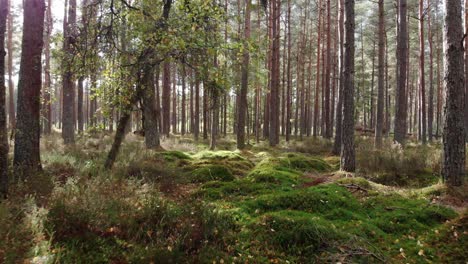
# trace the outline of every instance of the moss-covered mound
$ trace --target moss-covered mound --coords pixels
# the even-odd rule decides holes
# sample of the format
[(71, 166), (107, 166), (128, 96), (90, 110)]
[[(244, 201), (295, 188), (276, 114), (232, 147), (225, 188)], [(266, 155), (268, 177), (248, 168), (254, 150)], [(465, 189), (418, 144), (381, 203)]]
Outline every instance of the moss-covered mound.
[(222, 166), (228, 169), (234, 176), (238, 177), (242, 177), (246, 175), (255, 165), (249, 160), (243, 157), (239, 154), (235, 152), (229, 151), (202, 151), (193, 156), (193, 160), (189, 166), (185, 169), (190, 172), (206, 166), (211, 166), (213, 165)]
[(194, 182), (200, 182), (217, 181), (215, 180), (224, 181), (231, 181), (235, 179), (230, 169), (224, 166), (215, 164), (207, 164), (209, 165), (202, 166), (198, 168), (191, 172), (191, 180)]

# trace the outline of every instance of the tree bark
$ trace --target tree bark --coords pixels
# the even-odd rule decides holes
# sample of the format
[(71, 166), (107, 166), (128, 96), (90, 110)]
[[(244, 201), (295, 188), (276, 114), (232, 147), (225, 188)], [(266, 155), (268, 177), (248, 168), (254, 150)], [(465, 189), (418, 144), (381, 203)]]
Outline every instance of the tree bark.
[(13, 17), (11, 7), (11, 0), (7, 0), (7, 5), (8, 9), (7, 20), (8, 20), (7, 25), (8, 37), (7, 45), (8, 59), (7, 63), (8, 67), (8, 87), (9, 99), (8, 97), (9, 107), (8, 111), (9, 115), (9, 120), (10, 128), (13, 129), (16, 127), (16, 121), (15, 106), (14, 93), (13, 70)]
[(379, 0), (378, 5), (379, 11), (379, 20), (378, 43), (378, 84), (377, 111), (375, 131), (375, 145), (379, 150), (382, 146), (383, 139), (382, 138), (383, 134), (384, 116), (384, 60), (385, 44), (384, 39), (385, 25), (385, 21), (384, 0)]
[(162, 104), (162, 120), (163, 118), (162, 126), (163, 124), (162, 132), (165, 136), (169, 137), (170, 127), (170, 115), (171, 93), (171, 70), (170, 68), (171, 66), (169, 61), (165, 61), (163, 64), (163, 71)]
[(421, 93), (421, 119), (422, 129), (421, 136), (422, 142), (424, 145), (427, 141), (427, 123), (426, 100), (425, 76), (425, 53), (424, 30), (424, 15), (425, 17), (424, 8), (424, 0), (419, 0), (419, 39), (420, 43), (419, 66), (419, 82)]
[(52, 110), (51, 107), (52, 103), (51, 96), (51, 85), (50, 62), (50, 40), (52, 31), (53, 23), (51, 8), (52, 3), (51, 0), (47, 0), (47, 5), (45, 23), (44, 49), (45, 64), (44, 65), (44, 84), (43, 91), (44, 89), (43, 98), (43, 134), (51, 134), (52, 118), (51, 114)]
[(318, 136), (319, 124), (319, 112), (320, 84), (320, 62), (321, 52), (320, 54), (321, 48), (320, 50), (321, 42), (321, 31), (322, 25), (321, 27), (322, 7), (322, 0), (318, 0), (318, 14), (317, 37), (317, 46), (316, 69), (316, 77), (315, 94), (314, 111), (313, 134), (314, 137)]
[(407, 70), (407, 50), (408, 46), (407, 33), (407, 0), (399, 0), (398, 7), (398, 13), (399, 17), (398, 21), (397, 46), (397, 85), (395, 105), (395, 123), (394, 140), (403, 145), (405, 144), (407, 129), (407, 103), (406, 92)]
[(250, 57), (248, 43), (250, 38), (251, 8), (251, 0), (245, 0), (245, 10), (244, 33), (244, 43), (242, 60), (241, 69), (241, 82), (239, 102), (237, 124), (237, 149), (245, 149), (245, 123), (247, 104), (247, 95), (249, 80), (249, 69)]
[(445, 63), (444, 80), (444, 87), (446, 91), (446, 103), (444, 108), (445, 118), (443, 139), (444, 151), (444, 159), (442, 171), (443, 178), (448, 186), (462, 186), (465, 175), (465, 126), (464, 121), (465, 93), (464, 66), (463, 55), (464, 51), (462, 39), (463, 35), (461, 0), (445, 0), (446, 12), (444, 18), (445, 25), (444, 30), (444, 59)]
[(339, 30), (339, 46), (340, 44), (339, 53), (339, 77), (338, 98), (336, 114), (336, 131), (332, 153), (335, 155), (339, 155), (341, 153), (342, 141), (342, 133), (343, 111), (343, 104), (344, 74), (343, 76), (344, 70), (344, 59), (343, 55), (344, 45), (344, 0), (339, 0), (339, 20), (338, 24)]
[(431, 142), (433, 139), (433, 135), (434, 107), (434, 91), (433, 78), (434, 80), (433, 73), (433, 35), (431, 21), (431, 8), (432, 10), (431, 2), (428, 0), (427, 4), (428, 4), (427, 20), (428, 22), (428, 31), (429, 53), (429, 91), (428, 114), (428, 140)]
[(19, 78), (18, 89), (18, 111), (15, 137), (14, 156), (14, 171), (17, 177), (24, 177), (41, 170), (40, 151), (40, 106), (41, 76), (42, 70), (41, 57), (43, 45), (44, 18), (45, 8), (45, 4), (44, 0), (32, 0), (24, 2), (23, 28), (22, 47)]
[(341, 157), (341, 169), (348, 172), (355, 172), (355, 158), (354, 135), (354, 113), (355, 109), (354, 102), (354, 76), (355, 68), (354, 64), (355, 46), (355, 17), (354, 12), (355, 0), (345, 0), (344, 11), (345, 15), (344, 34), (344, 73), (343, 112), (342, 146)]
[(147, 149), (156, 149), (160, 147), (160, 141), (158, 129), (158, 122), (155, 98), (154, 72), (154, 68), (148, 65), (147, 64), (144, 68), (143, 76), (142, 80), (144, 88), (143, 99), (143, 111), (145, 123), (144, 124), (145, 140), (145, 144)]
[(73, 65), (74, 53), (73, 43), (75, 39), (76, 13), (76, 0), (69, 0), (68, 17), (66, 29), (64, 33), (64, 52), (66, 55), (64, 62), (63, 84), (62, 125), (62, 137), (65, 145), (74, 144), (75, 140), (74, 136), (75, 126), (75, 108), (74, 110), (75, 102), (74, 76), (72, 66)]
[(8, 5), (7, 0), (0, 0), (0, 194), (1, 198), (6, 197), (8, 189), (8, 154), (9, 150), (8, 139), (7, 125), (6, 106), (6, 97), (5, 76), (5, 42), (6, 24), (8, 13)]

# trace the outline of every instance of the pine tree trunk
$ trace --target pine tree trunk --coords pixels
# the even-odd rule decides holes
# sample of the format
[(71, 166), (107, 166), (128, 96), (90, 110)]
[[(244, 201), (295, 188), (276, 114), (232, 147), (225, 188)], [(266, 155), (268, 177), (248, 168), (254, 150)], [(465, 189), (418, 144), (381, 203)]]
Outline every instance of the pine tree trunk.
[(343, 120), (342, 145), (343, 143), (341, 154), (341, 169), (348, 172), (355, 172), (355, 168), (354, 128), (354, 113), (355, 109), (354, 102), (354, 74), (355, 68), (354, 64), (355, 46), (355, 41), (354, 37), (355, 31), (355, 19), (354, 10), (355, 0), (345, 0), (344, 10), (345, 14), (344, 35), (344, 71), (343, 105)]
[(52, 110), (51, 107), (52, 103), (51, 96), (51, 89), (52, 89), (51, 85), (50, 62), (50, 41), (52, 30), (53, 24), (53, 20), (51, 10), (51, 0), (48, 1), (46, 12), (45, 26), (44, 47), (44, 54), (45, 60), (44, 71), (43, 104), (43, 130), (44, 134), (51, 134), (52, 118), (51, 114)]
[(398, 23), (397, 46), (397, 84), (395, 106), (395, 123), (394, 140), (403, 145), (405, 144), (407, 128), (407, 103), (406, 92), (407, 70), (407, 50), (408, 46), (407, 31), (407, 0), (399, 0), (398, 9), (398, 17), (399, 15)]
[(62, 137), (65, 145), (74, 144), (75, 140), (74, 138), (75, 124), (75, 96), (74, 77), (71, 58), (74, 56), (74, 50), (72, 43), (75, 39), (76, 13), (76, 0), (69, 0), (68, 16), (64, 40), (64, 52), (69, 57), (65, 58), (64, 64), (65, 70), (63, 76), (63, 89), (62, 119)]
[(291, 40), (291, 0), (288, 0), (287, 13), (287, 66), (286, 70), (287, 80), (286, 103), (286, 138), (286, 142), (289, 142), (291, 133), (291, 99), (292, 87), (291, 64), (291, 51), (292, 47)]
[(145, 66), (142, 79), (144, 92), (143, 93), (143, 107), (144, 121), (145, 143), (147, 149), (156, 149), (160, 147), (160, 141), (158, 129), (158, 122), (155, 98), (154, 72), (154, 70), (150, 65)]
[(6, 88), (4, 84), (5, 82), (5, 42), (6, 24), (8, 12), (8, 5), (7, 0), (0, 0), (0, 194), (1, 198), (5, 198), (8, 190), (8, 154), (9, 150), (8, 139), (7, 125), (6, 106)]
[(339, 30), (339, 46), (340, 44), (339, 53), (339, 77), (338, 98), (336, 114), (336, 131), (332, 153), (335, 155), (339, 155), (341, 153), (342, 141), (342, 133), (343, 111), (343, 104), (344, 74), (343, 76), (344, 70), (344, 59), (343, 55), (344, 45), (344, 0), (339, 0), (339, 20), (338, 24)]
[(320, 83), (320, 62), (321, 52), (320, 54), (321, 48), (321, 33), (322, 25), (321, 27), (322, 7), (322, 0), (318, 0), (318, 10), (319, 14), (318, 14), (317, 37), (317, 46), (316, 69), (316, 77), (315, 94), (314, 111), (313, 134), (314, 137), (318, 136), (319, 124), (319, 113)]
[(325, 84), (325, 134), (324, 132), (325, 138), (331, 139), (333, 135), (333, 129), (331, 124), (331, 120), (330, 111), (331, 113), (330, 104), (330, 100), (331, 92), (330, 83), (331, 79), (330, 76), (332, 63), (331, 62), (331, 37), (332, 39), (331, 30), (331, 0), (327, 0), (326, 7), (327, 5), (327, 30), (326, 57), (326, 61), (325, 80), (324, 78)]
[(428, 114), (428, 138), (430, 142), (433, 140), (433, 132), (434, 110), (434, 100), (433, 69), (433, 35), (431, 21), (431, 11), (432, 7), (430, 1), (428, 0), (428, 10), (427, 14), (428, 28), (429, 55), (429, 91)]
[[(464, 56), (465, 76), (465, 113), (464, 111), (465, 119), (464, 118), (465, 125), (465, 135), (466, 141), (468, 141), (468, 37), (465, 35), (465, 52)], [(468, 34), (468, 0), (465, 0), (465, 33), (466, 34)]]
[(463, 55), (464, 51), (462, 39), (463, 35), (461, 0), (445, 0), (446, 12), (444, 18), (445, 25), (444, 30), (444, 54), (445, 68), (444, 87), (446, 91), (446, 102), (444, 110), (445, 118), (443, 139), (444, 151), (444, 159), (442, 173), (447, 185), (452, 186), (462, 186), (465, 175), (465, 129), (464, 118), (465, 96), (464, 64)]
[(9, 116), (9, 120), (10, 128), (13, 129), (16, 127), (16, 121), (15, 106), (14, 93), (13, 70), (13, 17), (11, 7), (11, 0), (7, 0), (8, 11), (7, 20), (8, 20), (7, 25), (8, 36), (7, 45), (8, 59), (7, 63), (8, 71), (8, 87), (9, 99), (8, 97), (9, 106), (8, 110)]
[(385, 103), (384, 94), (384, 60), (385, 44), (384, 39), (385, 25), (385, 21), (384, 0), (379, 0), (378, 4), (379, 6), (379, 18), (378, 41), (378, 81), (377, 79), (378, 84), (377, 108), (376, 124), (375, 129), (375, 145), (378, 149), (382, 147), (383, 138), (382, 140), (383, 133), (384, 121), (384, 101)]
[(184, 64), (180, 67), (182, 67), (181, 71), (181, 75), (180, 77), (182, 82), (181, 99), (181, 134), (185, 136), (186, 130), (186, 84), (186, 75), (185, 64)]
[(171, 93), (171, 66), (169, 61), (165, 61), (163, 65), (163, 71), (162, 104), (162, 115), (163, 123), (162, 121), (163, 129), (162, 127), (163, 134), (167, 137), (169, 137), (170, 127), (170, 115)]
[(14, 170), (17, 177), (24, 177), (41, 170), (40, 151), (40, 103), (41, 81), (42, 68), (41, 57), (43, 45), (44, 18), (45, 8), (45, 4), (44, 0), (31, 0), (24, 3), (24, 15), (22, 45), (18, 90), (18, 111), (15, 137), (14, 156)]
[(419, 83), (421, 91), (421, 115), (422, 132), (421, 137), (423, 145), (427, 142), (427, 125), (426, 100), (425, 77), (425, 53), (424, 30), (424, 0), (419, 0), (419, 26), (420, 52), (419, 57), (420, 55), (419, 66)]
[(237, 124), (237, 149), (245, 149), (245, 123), (247, 103), (247, 96), (249, 80), (249, 70), (250, 56), (249, 52), (248, 43), (250, 36), (251, 0), (245, 0), (245, 10), (244, 33), (244, 45), (242, 61), (241, 70), (241, 84), (240, 88), (238, 113)]

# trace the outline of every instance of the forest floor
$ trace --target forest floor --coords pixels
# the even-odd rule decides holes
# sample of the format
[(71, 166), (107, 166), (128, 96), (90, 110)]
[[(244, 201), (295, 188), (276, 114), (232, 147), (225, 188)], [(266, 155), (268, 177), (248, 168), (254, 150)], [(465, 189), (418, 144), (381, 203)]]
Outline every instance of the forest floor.
[(164, 151), (146, 151), (141, 137), (128, 135), (112, 172), (103, 170), (102, 165), (113, 138), (110, 134), (81, 135), (75, 147), (63, 147), (57, 134), (42, 138), (42, 159), (44, 172), (22, 181), (13, 178), (9, 199), (0, 203), (0, 260), (7, 263), (357, 263), (466, 263), (468, 248), (468, 190), (466, 186), (448, 191), (439, 178), (441, 150), (439, 145), (424, 146), (411, 144), (404, 148), (387, 142), (383, 150), (377, 151), (372, 148), (372, 139), (361, 136), (357, 137), (357, 174), (347, 174), (339, 171), (339, 157), (330, 155), (331, 143), (325, 140), (307, 139), (271, 148), (265, 143), (253, 144), (245, 151), (235, 151), (235, 140), (228, 137), (220, 139), (217, 151), (208, 151), (207, 142), (196, 143), (189, 137), (174, 136), (163, 141)]

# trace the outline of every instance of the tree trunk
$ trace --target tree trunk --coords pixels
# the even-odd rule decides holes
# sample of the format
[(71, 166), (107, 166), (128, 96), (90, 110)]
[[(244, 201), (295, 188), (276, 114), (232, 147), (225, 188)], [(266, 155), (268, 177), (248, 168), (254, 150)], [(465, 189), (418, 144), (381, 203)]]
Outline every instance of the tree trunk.
[(155, 95), (154, 74), (154, 68), (148, 65), (144, 69), (143, 76), (142, 80), (144, 88), (143, 99), (143, 108), (144, 120), (145, 144), (147, 149), (156, 149), (160, 147), (160, 142), (158, 128), (158, 120), (157, 115), (158, 111), (156, 109)]
[(181, 71), (181, 75), (180, 77), (182, 82), (181, 99), (181, 134), (185, 136), (186, 130), (186, 84), (186, 75), (185, 64), (184, 64), (180, 67), (182, 67)]
[(446, 102), (444, 110), (445, 116), (444, 132), (443, 136), (444, 154), (444, 159), (442, 173), (444, 179), (449, 186), (462, 186), (465, 175), (465, 138), (464, 115), (465, 93), (464, 66), (463, 55), (464, 51), (462, 39), (463, 35), (461, 0), (445, 0), (446, 11), (444, 19), (445, 24), (444, 31), (444, 54), (445, 68), (444, 87), (446, 90)]
[(354, 0), (345, 0), (344, 10), (345, 14), (344, 49), (344, 66), (343, 111), (343, 117), (342, 140), (343, 147), (341, 153), (341, 169), (348, 172), (355, 172), (355, 159), (354, 136), (354, 113), (355, 109), (354, 102), (354, 77), (355, 65), (354, 67), (355, 43), (354, 37), (355, 31)]
[(245, 0), (245, 7), (244, 42), (243, 55), (242, 59), (241, 70), (241, 82), (239, 102), (237, 124), (237, 149), (245, 149), (245, 123), (247, 104), (247, 96), (249, 80), (249, 65), (250, 57), (248, 43), (250, 36), (251, 0)]
[(40, 151), (40, 106), (41, 76), (42, 70), (41, 57), (43, 45), (44, 18), (45, 8), (45, 4), (44, 0), (32, 0), (24, 2), (23, 28), (22, 47), (19, 78), (18, 89), (18, 111), (15, 137), (14, 156), (14, 170), (17, 177), (24, 177), (41, 170)]
[(162, 104), (162, 120), (163, 118), (162, 126), (163, 124), (162, 132), (165, 136), (169, 137), (170, 127), (170, 119), (171, 89), (171, 70), (170, 68), (171, 66), (169, 61), (165, 61), (163, 65), (163, 71)]
[(379, 0), (378, 4), (379, 8), (379, 14), (378, 49), (378, 84), (377, 111), (375, 131), (375, 145), (378, 149), (382, 147), (382, 140), (384, 121), (384, 61), (385, 43), (384, 41), (385, 23), (384, 0)]
[[(465, 37), (465, 55), (464, 59), (465, 67), (465, 113), (464, 111), (465, 119), (464, 118), (465, 125), (465, 135), (466, 141), (468, 141), (468, 38), (466, 35)], [(465, 0), (465, 34), (468, 34), (468, 0)]]
[(326, 61), (325, 80), (324, 78), (325, 84), (325, 131), (324, 136), (328, 139), (332, 138), (333, 134), (333, 128), (331, 123), (331, 119), (330, 112), (331, 112), (330, 105), (330, 99), (331, 93), (330, 82), (331, 80), (330, 75), (332, 63), (331, 62), (331, 37), (332, 39), (331, 30), (331, 0), (327, 0), (327, 32), (326, 55)]
[(14, 94), (13, 71), (13, 17), (11, 7), (11, 0), (7, 0), (8, 12), (7, 17), (8, 21), (7, 25), (8, 37), (7, 45), (8, 59), (7, 63), (8, 67), (8, 85), (9, 99), (8, 97), (9, 105), (9, 110), (8, 108), (9, 115), (9, 119), (10, 129), (14, 129), (16, 125), (15, 105)]
[(83, 132), (84, 127), (83, 112), (83, 92), (84, 86), (83, 88), (84, 80), (84, 76), (80, 76), (78, 79), (77, 102), (77, 112), (78, 130), (79, 132)]
[(428, 0), (428, 10), (427, 14), (428, 28), (429, 55), (429, 91), (428, 114), (428, 138), (430, 142), (433, 140), (433, 131), (434, 109), (434, 96), (433, 73), (433, 40), (431, 20), (431, 8), (432, 10), (431, 2)]
[(8, 5), (7, 0), (0, 0), (0, 194), (1, 198), (5, 198), (8, 190), (8, 154), (9, 150), (8, 139), (7, 125), (6, 106), (6, 88), (4, 84), (5, 82), (5, 43), (6, 23), (8, 12)]
[(286, 142), (289, 142), (291, 133), (291, 100), (292, 87), (291, 64), (291, 51), (292, 47), (291, 38), (291, 0), (288, 0), (287, 5), (287, 61), (287, 66), (286, 70), (287, 80), (286, 103), (286, 125), (285, 123), (286, 129)]
[(320, 84), (320, 61), (321, 53), (320, 55), (321, 48), (320, 50), (321, 42), (321, 31), (322, 25), (321, 27), (322, 7), (322, 0), (318, 0), (318, 14), (317, 37), (317, 46), (316, 69), (316, 77), (315, 94), (314, 111), (313, 134), (314, 137), (318, 136), (319, 118), (319, 112)]
[(343, 55), (344, 45), (344, 0), (339, 0), (339, 20), (338, 24), (339, 28), (339, 42), (340, 48), (339, 57), (339, 79), (338, 96), (338, 100), (336, 114), (336, 131), (332, 153), (335, 155), (339, 155), (341, 153), (342, 141), (342, 133), (343, 111), (344, 75), (344, 63), (343, 59), (344, 59)]
[(397, 47), (397, 84), (395, 106), (395, 123), (394, 140), (403, 145), (405, 144), (407, 129), (407, 103), (406, 92), (407, 70), (407, 50), (408, 46), (407, 33), (407, 0), (399, 0), (398, 8), (399, 22), (398, 20)]
[(419, 66), (419, 82), (421, 93), (421, 117), (422, 131), (421, 135), (422, 143), (425, 144), (427, 140), (427, 130), (426, 101), (425, 78), (425, 54), (424, 31), (424, 0), (419, 0), (419, 39), (420, 43)]
[(45, 60), (44, 71), (43, 104), (43, 130), (44, 134), (50, 134), (51, 132), (52, 121), (51, 110), (52, 101), (51, 98), (51, 89), (52, 89), (51, 85), (50, 62), (50, 41), (52, 30), (53, 25), (53, 21), (51, 9), (51, 0), (48, 1), (46, 12), (45, 26), (44, 47), (45, 48), (44, 53)]
[(75, 124), (74, 111), (75, 101), (74, 76), (72, 66), (72, 59), (74, 56), (73, 43), (75, 38), (76, 14), (76, 0), (69, 0), (68, 17), (66, 29), (64, 36), (64, 52), (67, 56), (64, 61), (64, 65), (65, 69), (63, 77), (63, 106), (62, 137), (65, 145), (74, 144), (75, 140), (74, 138)]

